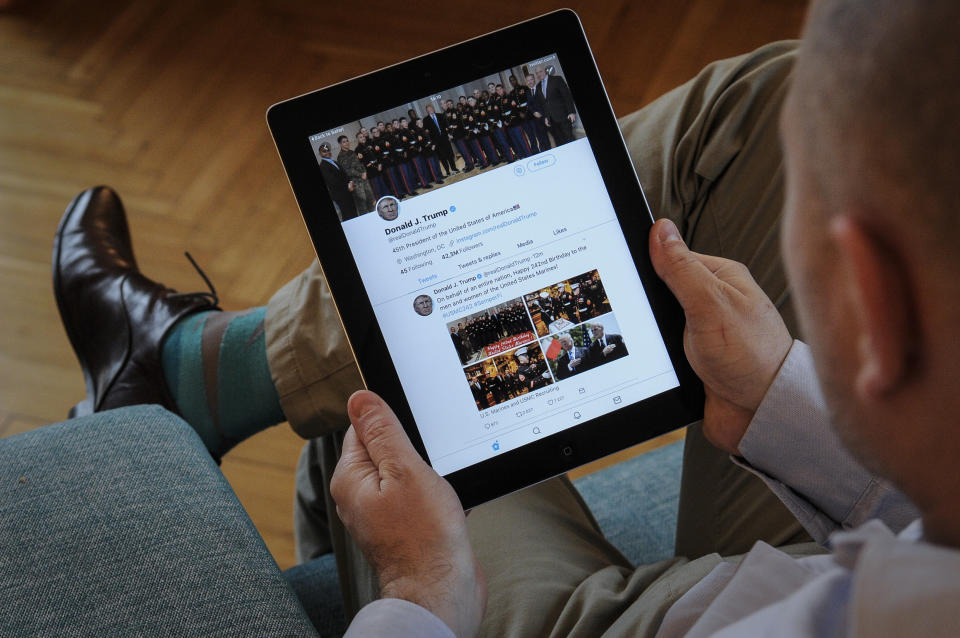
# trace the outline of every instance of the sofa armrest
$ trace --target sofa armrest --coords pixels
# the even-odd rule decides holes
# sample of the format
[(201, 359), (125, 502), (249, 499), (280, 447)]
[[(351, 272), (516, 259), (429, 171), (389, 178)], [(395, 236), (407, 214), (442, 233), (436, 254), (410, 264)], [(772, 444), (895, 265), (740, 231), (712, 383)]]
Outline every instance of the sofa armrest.
[(232, 490), (194, 431), (182, 420), (158, 406), (136, 406), (83, 417), (0, 440), (0, 610), (0, 635), (166, 635), (189, 636), (317, 635), (311, 623)]

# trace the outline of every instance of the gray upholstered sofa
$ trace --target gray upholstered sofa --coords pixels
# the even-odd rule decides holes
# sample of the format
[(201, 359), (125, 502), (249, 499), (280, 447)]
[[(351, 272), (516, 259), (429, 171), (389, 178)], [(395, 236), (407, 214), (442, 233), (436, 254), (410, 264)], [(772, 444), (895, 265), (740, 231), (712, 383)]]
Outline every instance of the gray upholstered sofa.
[[(180, 419), (157, 406), (136, 406), (75, 419), (0, 440), (0, 636), (79, 635), (104, 636), (279, 636), (338, 635), (346, 627), (332, 555), (281, 572), (232, 490), (192, 429)], [(577, 484), (608, 537), (635, 563), (648, 562), (672, 555), (680, 467), (680, 444), (675, 444), (581, 479)]]

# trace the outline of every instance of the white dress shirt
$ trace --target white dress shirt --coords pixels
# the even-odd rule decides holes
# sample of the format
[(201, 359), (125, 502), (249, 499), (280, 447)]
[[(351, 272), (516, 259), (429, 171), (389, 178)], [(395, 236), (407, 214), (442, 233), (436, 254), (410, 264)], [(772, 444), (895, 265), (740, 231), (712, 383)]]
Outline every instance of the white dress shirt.
[[(760, 541), (737, 564), (722, 563), (678, 600), (666, 614), (657, 638), (729, 638), (749, 636), (804, 637), (856, 636), (885, 638), (895, 636), (960, 637), (960, 551), (924, 542), (917, 509), (886, 481), (869, 473), (848, 454), (829, 426), (828, 416), (807, 345), (796, 341), (757, 411), (739, 447), (745, 459), (733, 459), (763, 479), (818, 542), (833, 550), (829, 554), (794, 558)], [(379, 601), (366, 606), (355, 619), (346, 636), (376, 635), (367, 628), (390, 626), (392, 636), (453, 637), (449, 628), (426, 610), (408, 603), (397, 618), (375, 620), (368, 617), (397, 613), (390, 601)]]

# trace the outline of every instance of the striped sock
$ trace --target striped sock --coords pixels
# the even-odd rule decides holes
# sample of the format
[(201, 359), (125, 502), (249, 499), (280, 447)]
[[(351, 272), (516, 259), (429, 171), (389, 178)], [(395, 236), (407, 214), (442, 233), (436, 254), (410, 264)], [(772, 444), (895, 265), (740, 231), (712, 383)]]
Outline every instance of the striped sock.
[(177, 407), (183, 417), (198, 433), (213, 456), (218, 459), (237, 443), (270, 426), (283, 421), (284, 417), (267, 363), (264, 327), (265, 306), (242, 312), (206, 312), (189, 315), (175, 325), (163, 343), (161, 357), (164, 376)]

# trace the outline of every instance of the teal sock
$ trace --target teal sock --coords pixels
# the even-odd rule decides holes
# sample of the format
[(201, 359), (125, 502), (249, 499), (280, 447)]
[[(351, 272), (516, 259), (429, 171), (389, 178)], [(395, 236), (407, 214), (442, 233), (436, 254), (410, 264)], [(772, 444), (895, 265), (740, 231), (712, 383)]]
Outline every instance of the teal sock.
[(244, 312), (230, 313), (212, 311), (189, 315), (175, 325), (163, 343), (161, 357), (165, 380), (181, 415), (198, 433), (213, 456), (219, 458), (237, 443), (262, 430), (283, 421), (284, 417), (267, 363), (264, 327), (265, 306)]

